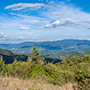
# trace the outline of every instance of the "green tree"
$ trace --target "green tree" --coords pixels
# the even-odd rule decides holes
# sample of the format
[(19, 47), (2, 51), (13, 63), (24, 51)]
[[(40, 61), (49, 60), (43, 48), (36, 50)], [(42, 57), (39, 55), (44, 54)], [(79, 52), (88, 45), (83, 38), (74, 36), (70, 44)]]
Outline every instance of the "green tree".
[(88, 66), (86, 65), (82, 66), (78, 69), (78, 70), (75, 75), (75, 78), (78, 84), (78, 86), (80, 89), (81, 90), (90, 90), (90, 71)]
[(36, 47), (34, 47), (32, 51), (32, 57), (33, 61), (35, 61), (40, 58), (40, 54)]
[(43, 65), (44, 64), (43, 59), (44, 61), (44, 57), (41, 57), (40, 53), (36, 47), (34, 47), (32, 51), (32, 61), (37, 64), (42, 64)]
[(4, 57), (0, 56), (0, 73), (2, 74), (5, 70), (5, 61), (4, 63), (3, 58)]

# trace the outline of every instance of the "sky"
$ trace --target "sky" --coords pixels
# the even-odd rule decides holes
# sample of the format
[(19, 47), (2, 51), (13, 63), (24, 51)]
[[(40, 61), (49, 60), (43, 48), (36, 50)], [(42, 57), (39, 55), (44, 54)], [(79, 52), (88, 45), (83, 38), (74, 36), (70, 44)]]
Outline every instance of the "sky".
[(82, 39), (89, 40), (90, 40), (90, 0), (0, 0), (0, 43), (18, 43), (32, 41), (53, 41), (65, 39), (79, 39), (84, 40)]

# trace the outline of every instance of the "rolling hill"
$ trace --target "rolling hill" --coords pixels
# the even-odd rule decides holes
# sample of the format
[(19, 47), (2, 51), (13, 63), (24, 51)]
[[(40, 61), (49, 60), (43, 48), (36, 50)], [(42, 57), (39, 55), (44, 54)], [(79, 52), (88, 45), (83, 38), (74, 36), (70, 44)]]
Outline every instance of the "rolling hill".
[(1, 48), (5, 49), (10, 50), (17, 53), (31, 53), (33, 46), (36, 46), (39, 50), (41, 52), (41, 56), (42, 55), (46, 57), (52, 57), (64, 59), (65, 57), (69, 57), (68, 58), (73, 56), (74, 55), (80, 56), (80, 57), (86, 54), (90, 54), (90, 40), (82, 40), (70, 39), (67, 39), (63, 40), (54, 41), (40, 42), (26, 42), (15, 44), (2, 44), (1, 42), (0, 47)]

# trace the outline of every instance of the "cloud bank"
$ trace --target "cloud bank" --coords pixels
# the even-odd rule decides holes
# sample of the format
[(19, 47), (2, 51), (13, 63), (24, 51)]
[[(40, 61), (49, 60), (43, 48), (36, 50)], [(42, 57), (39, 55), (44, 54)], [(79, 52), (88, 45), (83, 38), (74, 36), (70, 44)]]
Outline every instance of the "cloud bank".
[(5, 7), (5, 9), (17, 10), (21, 10), (25, 9), (34, 10), (39, 9), (44, 6), (46, 5), (42, 3), (33, 3), (35, 4), (31, 3), (19, 3), (17, 4), (10, 5)]

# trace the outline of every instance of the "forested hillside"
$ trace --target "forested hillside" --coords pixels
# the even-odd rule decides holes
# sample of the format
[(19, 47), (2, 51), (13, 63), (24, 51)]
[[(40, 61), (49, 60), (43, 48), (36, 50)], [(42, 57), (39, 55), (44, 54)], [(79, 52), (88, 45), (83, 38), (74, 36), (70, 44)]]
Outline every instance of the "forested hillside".
[[(18, 53), (14, 53), (8, 50), (2, 49), (0, 49), (0, 55), (2, 55), (5, 62), (7, 64), (13, 63), (14, 60), (21, 61), (27, 61), (28, 56), (31, 56), (33, 54), (26, 54)], [(60, 57), (59, 59), (54, 57), (55, 58), (45, 57), (45, 61), (47, 62), (58, 63), (56, 62), (61, 62), (61, 61)]]
[(0, 49), (0, 55), (2, 55), (5, 62), (6, 63), (8, 64), (13, 62), (15, 60), (19, 61), (17, 60), (21, 61), (19, 60), (23, 61), (26, 61), (28, 56), (29, 55), (22, 54), (14, 53), (8, 50), (2, 49)]

